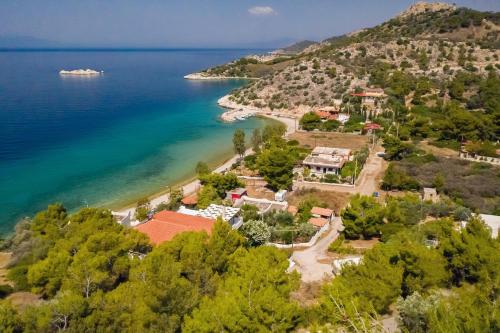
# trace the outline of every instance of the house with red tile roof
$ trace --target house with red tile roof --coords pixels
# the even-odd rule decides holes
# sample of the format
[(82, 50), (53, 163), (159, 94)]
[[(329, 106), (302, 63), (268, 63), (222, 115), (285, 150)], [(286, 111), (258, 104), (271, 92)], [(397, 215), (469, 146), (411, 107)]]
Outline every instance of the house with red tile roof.
[(215, 220), (199, 216), (193, 216), (171, 211), (160, 211), (154, 215), (152, 219), (145, 223), (139, 225), (134, 229), (148, 236), (153, 244), (157, 245), (170, 240), (176, 235), (183, 232), (192, 231), (198, 232), (200, 231), (204, 231), (211, 235), (212, 228), (215, 223)]
[(378, 124), (374, 123), (366, 123), (363, 128), (363, 133), (367, 134), (371, 134), (376, 131), (381, 130), (382, 130), (382, 126)]
[(380, 110), (379, 106), (383, 100), (385, 100), (387, 96), (384, 92), (384, 90), (380, 88), (364, 88), (362, 92), (357, 93), (355, 92), (351, 92), (350, 95), (353, 96), (361, 97), (362, 103), (367, 109), (376, 111), (375, 114), (378, 114)]
[(308, 222), (316, 227), (321, 228), (328, 224), (329, 223), (328, 220), (327, 220), (323, 218), (318, 218), (312, 217), (314, 218), (310, 218)]
[(317, 207), (313, 207), (311, 210), (311, 215), (315, 218), (321, 218), (326, 220), (329, 222), (333, 220), (334, 214), (333, 210), (327, 208)]
[(184, 206), (193, 207), (197, 205), (198, 199), (196, 192), (195, 194), (192, 194), (183, 198), (181, 201), (181, 202)]

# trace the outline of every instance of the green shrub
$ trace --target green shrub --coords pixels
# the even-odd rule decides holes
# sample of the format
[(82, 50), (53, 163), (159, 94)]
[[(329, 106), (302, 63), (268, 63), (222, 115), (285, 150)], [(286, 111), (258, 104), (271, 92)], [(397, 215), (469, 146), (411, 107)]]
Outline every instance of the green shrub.
[(5, 285), (0, 285), (0, 299), (3, 298), (7, 297), (9, 295), (14, 292), (14, 290), (10, 285), (4, 284)]

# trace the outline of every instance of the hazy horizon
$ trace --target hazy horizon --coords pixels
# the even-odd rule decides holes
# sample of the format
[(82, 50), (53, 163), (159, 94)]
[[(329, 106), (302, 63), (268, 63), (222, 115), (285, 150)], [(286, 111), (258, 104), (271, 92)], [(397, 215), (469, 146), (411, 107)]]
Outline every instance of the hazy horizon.
[[(182, 2), (150, 0), (140, 2), (133, 0), (85, 1), (69, 0), (62, 2), (55, 0), (40, 1), (36, 0), (4, 0), (0, 4), (0, 38), (8, 42), (28, 45), (53, 45), (57, 47), (100, 48), (267, 48), (283, 46), (305, 39), (319, 41), (329, 37), (378, 24), (396, 15), (416, 1), (406, 0), (396, 1), (390, 0), (372, 1), (368, 0), (338, 1), (319, 0), (315, 1), (295, 0), (285, 1), (273, 0), (258, 2), (253, 1), (203, 0), (186, 0)], [(493, 0), (464, 0), (454, 2), (458, 5), (485, 11), (500, 11), (500, 2)]]

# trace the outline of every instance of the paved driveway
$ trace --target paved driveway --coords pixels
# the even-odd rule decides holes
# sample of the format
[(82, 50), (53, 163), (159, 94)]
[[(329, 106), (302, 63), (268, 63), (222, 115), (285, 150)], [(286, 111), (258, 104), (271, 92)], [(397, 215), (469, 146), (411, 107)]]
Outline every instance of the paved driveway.
[(309, 282), (318, 281), (332, 276), (332, 265), (328, 263), (321, 263), (321, 259), (328, 259), (327, 253), (329, 244), (335, 240), (339, 236), (339, 232), (342, 226), (340, 217), (336, 217), (328, 233), (323, 237), (313, 246), (304, 250), (296, 251), (292, 254), (292, 259), (296, 264), (294, 268), (297, 271), (301, 274), (301, 278), (303, 282)]
[[(298, 250), (294, 251), (291, 258), (297, 265), (293, 268), (300, 273), (303, 282), (310, 282), (319, 281), (332, 276), (332, 266), (330, 262), (326, 263), (321, 262), (328, 258), (328, 245), (337, 238), (342, 227), (341, 217), (336, 217), (328, 234), (319, 240), (316, 244), (309, 248), (304, 250)], [(359, 193), (365, 195), (372, 195), (374, 191), (378, 191), (380, 179), (385, 171), (388, 163), (376, 154), (384, 150), (378, 145), (371, 153), (358, 179), (354, 188), (344, 188), (336, 189), (337, 192)]]

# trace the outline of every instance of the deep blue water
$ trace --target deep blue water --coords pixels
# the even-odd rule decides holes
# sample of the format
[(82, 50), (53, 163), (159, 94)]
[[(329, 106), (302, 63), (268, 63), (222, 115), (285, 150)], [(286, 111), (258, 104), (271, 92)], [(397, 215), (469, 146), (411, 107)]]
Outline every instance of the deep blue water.
[[(184, 80), (183, 75), (248, 54), (249, 50), (192, 50), (130, 51), (58, 51), (0, 52), (0, 233), (11, 231), (13, 226), (22, 216), (31, 215), (52, 202), (61, 202), (71, 210), (86, 204), (113, 206), (165, 189), (168, 185), (191, 176), (197, 160), (214, 161), (223, 159), (232, 149), (231, 137), (235, 128), (251, 129), (263, 126), (265, 120), (253, 119), (233, 124), (223, 124), (217, 119), (222, 111), (216, 104), (217, 99), (243, 83), (242, 81), (198, 82)], [(59, 69), (91, 68), (104, 71), (103, 75), (95, 77), (61, 77), (58, 73)]]

